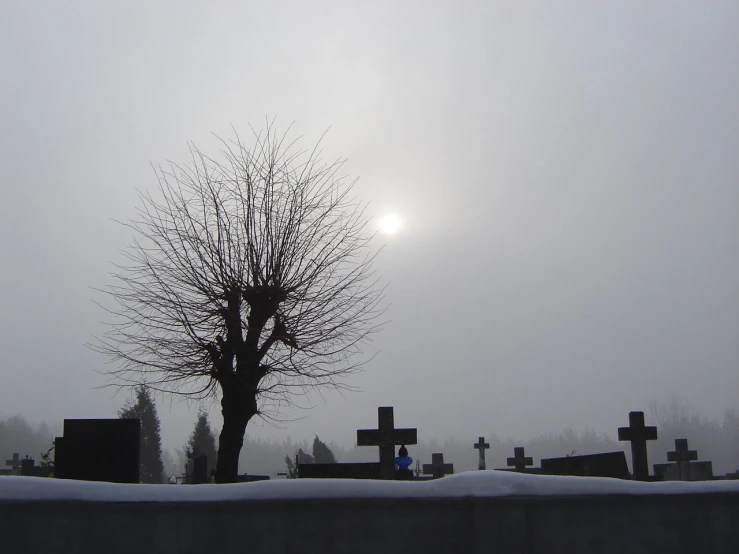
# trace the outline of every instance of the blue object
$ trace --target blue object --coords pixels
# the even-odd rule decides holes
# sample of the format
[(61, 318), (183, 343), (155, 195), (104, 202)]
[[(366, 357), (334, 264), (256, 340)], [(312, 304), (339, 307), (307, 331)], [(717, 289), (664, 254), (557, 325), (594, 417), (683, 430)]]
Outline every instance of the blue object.
[(401, 446), (398, 452), (398, 457), (395, 458), (394, 462), (400, 470), (407, 470), (413, 461), (412, 457), (408, 456), (408, 452), (404, 445)]

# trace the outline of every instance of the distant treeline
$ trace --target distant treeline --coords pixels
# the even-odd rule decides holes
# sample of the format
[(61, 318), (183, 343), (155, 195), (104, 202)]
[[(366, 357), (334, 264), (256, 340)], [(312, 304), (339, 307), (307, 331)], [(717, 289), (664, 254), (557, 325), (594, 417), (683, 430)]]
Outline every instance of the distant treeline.
[(34, 428), (22, 415), (18, 414), (0, 421), (0, 466), (6, 468), (5, 461), (12, 458), (13, 453), (19, 453), (23, 457), (28, 456), (39, 462), (42, 454), (47, 452), (53, 445), (54, 438), (61, 435), (61, 428), (53, 429), (44, 422)]
[[(706, 418), (677, 401), (665, 404), (653, 404), (647, 415), (647, 424), (658, 426), (659, 440), (649, 443), (650, 464), (667, 462), (666, 453), (674, 449), (674, 439), (687, 437), (690, 448), (698, 451), (699, 459), (712, 461), (715, 475), (719, 475), (739, 469), (739, 416), (735, 410), (727, 410), (721, 420)], [(506, 467), (506, 458), (513, 456), (513, 447), (524, 446), (527, 456), (532, 456), (537, 467), (541, 458), (624, 450), (630, 463), (630, 452), (628, 444), (615, 441), (616, 429), (612, 435), (599, 434), (591, 430), (578, 431), (567, 429), (558, 434), (547, 433), (531, 440), (504, 439), (493, 433), (484, 436), (491, 448), (485, 452), (489, 469)], [(293, 459), (298, 451), (311, 452), (312, 441), (280, 441), (255, 439), (246, 435), (240, 461), (240, 473), (274, 475), (286, 471), (285, 456)], [(16, 452), (39, 459), (41, 454), (49, 449), (55, 436), (60, 434), (60, 430), (53, 430), (43, 423), (34, 429), (20, 414), (0, 421), (0, 462), (7, 460)], [(463, 439), (421, 441), (420, 445), (408, 446), (410, 456), (422, 463), (430, 463), (432, 452), (443, 452), (446, 461), (454, 463), (456, 472), (477, 470), (478, 454), (472, 447), (478, 436), (470, 436)], [(326, 441), (338, 462), (377, 461), (377, 447), (347, 447)], [(162, 456), (166, 475), (181, 475), (184, 468), (184, 451), (178, 449), (173, 452), (165, 450)]]

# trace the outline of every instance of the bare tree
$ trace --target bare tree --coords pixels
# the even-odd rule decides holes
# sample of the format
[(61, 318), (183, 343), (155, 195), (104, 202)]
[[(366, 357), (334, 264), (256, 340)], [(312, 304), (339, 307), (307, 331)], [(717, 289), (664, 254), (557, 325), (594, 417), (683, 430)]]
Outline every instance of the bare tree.
[(217, 482), (234, 482), (247, 423), (257, 414), (278, 413), (295, 395), (316, 387), (346, 387), (342, 379), (367, 362), (356, 361), (363, 345), (380, 326), (383, 293), (372, 265), (375, 256), (367, 229), (366, 205), (352, 195), (354, 182), (339, 174), (344, 160), (328, 163), (321, 160), (318, 143), (312, 150), (300, 151), (269, 123), (264, 132), (253, 132), (254, 141), (249, 148), (235, 132), (235, 139), (223, 140), (219, 158), (209, 157), (191, 144), (191, 163), (157, 170), (158, 188), (155, 194), (142, 193), (137, 218), (124, 224), (134, 232), (134, 241), (124, 253), (126, 261), (112, 273), (113, 284), (101, 289), (112, 302), (106, 308), (113, 316), (106, 332), (92, 343), (92, 348), (111, 357), (117, 368), (109, 372), (115, 385), (132, 386), (145, 383), (154, 390), (199, 398), (220, 398), (223, 418), (216, 472)]

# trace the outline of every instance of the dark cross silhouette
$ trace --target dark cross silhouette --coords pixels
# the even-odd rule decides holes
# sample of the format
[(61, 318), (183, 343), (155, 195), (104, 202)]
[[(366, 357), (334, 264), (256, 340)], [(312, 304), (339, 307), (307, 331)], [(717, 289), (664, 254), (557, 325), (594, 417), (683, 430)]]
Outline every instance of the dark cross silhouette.
[(507, 458), (507, 466), (515, 466), (516, 471), (519, 472), (525, 473), (526, 466), (533, 465), (533, 457), (525, 457), (524, 452), (524, 447), (514, 447), (514, 457), (510, 458)]
[(490, 444), (485, 442), (484, 437), (479, 437), (478, 443), (474, 443), (473, 447), (479, 451), (479, 459), (478, 470), (485, 470), (486, 468), (485, 454), (485, 450), (490, 448)]
[(379, 452), (382, 480), (392, 480), (395, 476), (395, 445), (417, 445), (417, 429), (413, 428), (403, 429), (395, 429), (393, 407), (378, 407), (378, 430), (357, 430), (357, 446), (379, 446)]
[(689, 463), (699, 458), (696, 450), (688, 450), (688, 439), (675, 439), (675, 451), (669, 452), (667, 454), (667, 458), (669, 462), (677, 462), (680, 478), (682, 480), (688, 480), (688, 476), (690, 471)]
[(629, 412), (629, 427), (621, 428), (618, 429), (618, 440), (631, 442), (633, 473), (634, 479), (640, 481), (648, 481), (649, 475), (647, 450), (646, 441), (657, 439), (657, 427), (645, 427), (644, 412)]
[(673, 462), (688, 462), (698, 459), (697, 451), (688, 449), (688, 443), (687, 439), (675, 439), (675, 451), (669, 452), (667, 454), (668, 461)]
[(18, 474), (22, 467), (22, 460), (20, 457), (19, 453), (14, 453), (12, 459), (6, 461), (6, 465), (11, 467), (14, 475)]
[(454, 470), (452, 463), (444, 463), (443, 453), (432, 453), (432, 464), (423, 464), (423, 475), (433, 475), (434, 479), (442, 478), (444, 475), (453, 474)]

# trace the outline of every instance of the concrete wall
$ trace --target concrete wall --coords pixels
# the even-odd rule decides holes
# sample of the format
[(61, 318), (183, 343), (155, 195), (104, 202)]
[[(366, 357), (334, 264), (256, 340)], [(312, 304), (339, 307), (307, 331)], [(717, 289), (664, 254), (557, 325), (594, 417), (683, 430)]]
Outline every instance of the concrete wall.
[(263, 501), (176, 503), (108, 503), (47, 501), (0, 503), (0, 551), (12, 553), (128, 554), (150, 552), (160, 554), (247, 553), (251, 554), (340, 553), (406, 554), (423, 553), (622, 554), (739, 553), (739, 494), (720, 494), (478, 498)]

